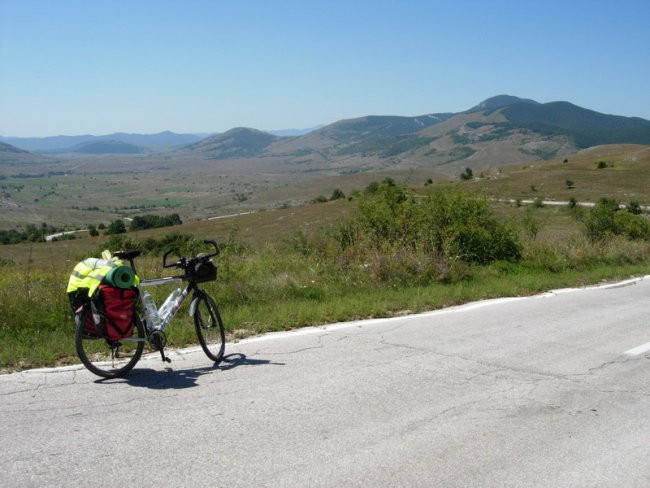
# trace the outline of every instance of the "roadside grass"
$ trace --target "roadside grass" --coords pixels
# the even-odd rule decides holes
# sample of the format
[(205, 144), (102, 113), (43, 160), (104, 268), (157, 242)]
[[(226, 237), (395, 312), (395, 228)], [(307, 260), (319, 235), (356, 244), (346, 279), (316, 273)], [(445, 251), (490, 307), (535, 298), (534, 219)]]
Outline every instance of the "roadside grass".
[[(359, 319), (390, 317), (433, 310), (483, 299), (532, 295), (553, 289), (594, 284), (604, 281), (644, 275), (650, 273), (650, 242), (614, 236), (598, 241), (590, 241), (568, 209), (548, 208), (535, 209), (535, 218), (541, 222), (534, 236), (521, 222), (526, 209), (510, 206), (495, 209), (499, 218), (512, 220), (517, 227), (523, 249), (520, 261), (494, 261), (488, 264), (452, 263), (442, 274), (423, 279), (422, 271), (409, 267), (422, 259), (422, 254), (385, 255), (380, 250), (364, 247), (345, 253), (338, 246), (332, 225), (306, 234), (299, 224), (283, 235), (281, 228), (275, 228), (279, 214), (268, 213), (269, 222), (264, 225), (256, 219), (257, 227), (269, 230), (265, 238), (248, 239), (238, 225), (219, 223), (223, 252), (215, 261), (219, 270), (217, 281), (204, 284), (217, 301), (231, 342), (256, 334)], [(65, 292), (69, 274), (76, 261), (97, 253), (104, 243), (100, 238), (77, 241), (41, 244), (50, 251), (36, 259), (34, 250), (22, 264), (6, 258), (0, 260), (0, 370), (5, 371), (77, 363), (73, 340), (74, 322)], [(181, 347), (196, 343), (194, 328), (185, 305), (168, 330), (169, 347)], [(144, 277), (166, 275), (157, 256), (143, 256), (137, 259), (138, 273)], [(159, 304), (171, 288), (161, 286), (149, 288)], [(39, 245), (16, 245), (7, 248), (30, 250)], [(137, 236), (164, 235), (160, 228), (148, 234), (143, 231)], [(195, 227), (201, 238), (208, 236)], [(55, 259), (65, 253), (67, 259)], [(207, 234), (215, 229), (210, 225)]]
[[(244, 302), (227, 300), (229, 283), (216, 283), (206, 287), (219, 303), (230, 341), (268, 332), (289, 330), (309, 326), (318, 326), (343, 321), (389, 317), (438, 309), (484, 299), (532, 295), (553, 289), (594, 284), (604, 281), (644, 275), (650, 271), (650, 260), (646, 258), (633, 263), (604, 263), (577, 269), (567, 269), (555, 272), (535, 266), (498, 263), (494, 266), (477, 269), (471, 277), (454, 283), (434, 283), (418, 286), (367, 283), (362, 286), (348, 287), (341, 283), (326, 289), (314, 287), (300, 297), (291, 286), (278, 291), (284, 298), (250, 297)], [(26, 297), (23, 293), (3, 293), (0, 297), (3, 311), (0, 330), (0, 368), (4, 371), (78, 363), (73, 342), (74, 323), (61, 283), (67, 279), (67, 273), (62, 272), (49, 278), (38, 286), (31, 286)], [(185, 305), (168, 330), (169, 347), (180, 347), (197, 343), (194, 328)], [(266, 282), (249, 284), (259, 290), (270, 284)], [(159, 287), (158, 297), (169, 292)], [(38, 295), (38, 300), (29, 300)]]

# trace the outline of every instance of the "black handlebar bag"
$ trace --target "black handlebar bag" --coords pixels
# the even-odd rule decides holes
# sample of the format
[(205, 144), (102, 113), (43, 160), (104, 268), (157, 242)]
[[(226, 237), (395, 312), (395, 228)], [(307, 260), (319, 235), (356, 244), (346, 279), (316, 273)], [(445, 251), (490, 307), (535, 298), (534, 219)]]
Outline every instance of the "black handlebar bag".
[(198, 283), (207, 282), (216, 280), (217, 274), (217, 270), (215, 265), (210, 261), (202, 261), (195, 264), (194, 269), (191, 270), (190, 276)]

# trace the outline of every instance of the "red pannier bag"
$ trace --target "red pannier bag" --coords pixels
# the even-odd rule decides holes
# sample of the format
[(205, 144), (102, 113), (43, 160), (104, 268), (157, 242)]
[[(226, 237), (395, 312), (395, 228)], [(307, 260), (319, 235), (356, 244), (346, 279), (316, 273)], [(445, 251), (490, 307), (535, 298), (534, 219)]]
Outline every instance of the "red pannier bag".
[(90, 334), (106, 337), (111, 340), (117, 340), (132, 336), (135, 322), (135, 309), (138, 292), (137, 288), (130, 288), (124, 289), (102, 284), (92, 297), (90, 305), (91, 311), (86, 320), (86, 330)]

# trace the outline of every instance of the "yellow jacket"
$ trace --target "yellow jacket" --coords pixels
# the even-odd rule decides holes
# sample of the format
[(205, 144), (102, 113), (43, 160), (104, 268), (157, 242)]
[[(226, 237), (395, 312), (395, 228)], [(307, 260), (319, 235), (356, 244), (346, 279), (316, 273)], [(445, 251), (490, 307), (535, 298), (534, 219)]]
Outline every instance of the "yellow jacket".
[[(88, 258), (76, 265), (70, 277), (67, 289), (67, 294), (82, 288), (88, 288), (88, 297), (92, 296), (111, 269), (115, 267), (124, 265), (119, 259), (113, 258), (108, 259)], [(135, 279), (135, 285), (139, 284), (139, 279), (136, 274)]]

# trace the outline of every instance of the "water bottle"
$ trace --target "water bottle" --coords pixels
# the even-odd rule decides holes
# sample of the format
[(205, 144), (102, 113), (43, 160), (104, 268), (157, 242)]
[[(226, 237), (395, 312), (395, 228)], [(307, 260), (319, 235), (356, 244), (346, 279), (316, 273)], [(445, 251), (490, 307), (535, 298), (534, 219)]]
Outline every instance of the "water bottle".
[(171, 318), (173, 312), (179, 303), (182, 292), (181, 288), (178, 288), (172, 292), (160, 308), (158, 312), (161, 319), (163, 323), (167, 323)]
[(152, 296), (149, 292), (145, 290), (142, 294), (142, 300), (145, 310), (145, 314), (147, 319), (148, 329), (152, 330), (161, 328), (162, 322), (160, 317), (154, 300)]

